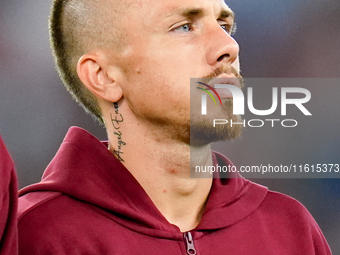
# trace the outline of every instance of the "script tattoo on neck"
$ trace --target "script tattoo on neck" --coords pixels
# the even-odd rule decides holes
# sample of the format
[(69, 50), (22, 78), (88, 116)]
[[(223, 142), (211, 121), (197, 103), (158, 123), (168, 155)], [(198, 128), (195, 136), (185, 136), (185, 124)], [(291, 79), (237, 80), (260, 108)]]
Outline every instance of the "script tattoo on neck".
[(112, 113), (110, 115), (112, 124), (115, 130), (114, 134), (117, 138), (118, 142), (118, 149), (113, 151), (114, 154), (120, 162), (125, 162), (123, 158), (122, 159), (122, 154), (124, 154), (122, 151), (122, 146), (125, 146), (126, 144), (122, 139), (122, 133), (120, 130), (120, 125), (124, 120), (123, 116), (119, 112), (119, 108), (117, 103), (114, 103), (115, 111), (114, 117)]

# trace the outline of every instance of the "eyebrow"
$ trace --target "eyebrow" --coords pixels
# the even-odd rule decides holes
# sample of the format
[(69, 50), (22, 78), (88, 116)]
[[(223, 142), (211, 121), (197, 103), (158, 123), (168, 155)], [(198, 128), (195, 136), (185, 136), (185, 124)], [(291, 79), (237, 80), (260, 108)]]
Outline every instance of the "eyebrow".
[(200, 8), (175, 8), (168, 12), (169, 13), (165, 16), (168, 17), (175, 15), (179, 15), (187, 18), (191, 18), (203, 16), (204, 12), (204, 10)]
[(204, 12), (204, 10), (200, 8), (189, 8), (191, 9), (187, 9), (181, 10), (183, 11), (179, 14), (182, 16), (187, 17), (198, 17), (203, 16)]
[(234, 19), (235, 17), (235, 16), (234, 12), (230, 9), (222, 9), (220, 14), (219, 17), (219, 18), (226, 19), (224, 18), (228, 18), (230, 17)]
[[(204, 15), (205, 12), (204, 9), (200, 8), (180, 8), (171, 11), (166, 15), (167, 17), (178, 14), (181, 16), (188, 18), (200, 17)], [(234, 13), (231, 9), (227, 8), (229, 9), (222, 9), (219, 15), (219, 19), (225, 19), (231, 17), (234, 19)]]

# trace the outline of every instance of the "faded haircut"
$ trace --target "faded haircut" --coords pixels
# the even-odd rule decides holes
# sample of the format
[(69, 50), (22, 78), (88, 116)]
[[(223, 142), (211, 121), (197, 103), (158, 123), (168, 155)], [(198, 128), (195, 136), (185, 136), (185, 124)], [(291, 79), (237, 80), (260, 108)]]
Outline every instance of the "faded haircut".
[(77, 71), (77, 63), (81, 56), (87, 53), (91, 50), (113, 46), (117, 30), (113, 28), (115, 20), (112, 9), (110, 16), (105, 10), (109, 8), (103, 4), (107, 0), (54, 0), (52, 5), (49, 22), (50, 42), (56, 65), (59, 75), (63, 82), (66, 88), (77, 102), (89, 113), (93, 115), (99, 122), (103, 123), (102, 113), (95, 96), (83, 85), (78, 76)]

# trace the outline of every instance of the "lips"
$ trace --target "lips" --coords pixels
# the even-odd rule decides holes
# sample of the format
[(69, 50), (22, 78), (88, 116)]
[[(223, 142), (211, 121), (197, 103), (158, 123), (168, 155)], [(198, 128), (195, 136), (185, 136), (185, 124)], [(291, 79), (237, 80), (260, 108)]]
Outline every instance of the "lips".
[(209, 81), (208, 85), (212, 86), (216, 91), (222, 99), (232, 99), (233, 97), (232, 93), (228, 89), (216, 88), (216, 85), (221, 84), (226, 84), (235, 86), (239, 88), (241, 88), (241, 85), (240, 80), (233, 75), (232, 75), (223, 74)]

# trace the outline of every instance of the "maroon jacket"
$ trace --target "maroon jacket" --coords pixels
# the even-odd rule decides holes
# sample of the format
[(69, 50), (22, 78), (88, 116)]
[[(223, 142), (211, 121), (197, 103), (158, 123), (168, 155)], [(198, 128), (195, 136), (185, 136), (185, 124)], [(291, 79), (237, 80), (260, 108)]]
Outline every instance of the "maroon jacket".
[(18, 194), (17, 179), (15, 171), (13, 162), (0, 136), (0, 255), (13, 255), (18, 254), (17, 231), (17, 221), (16, 217), (17, 213), (17, 206)]
[[(107, 147), (87, 132), (78, 128), (71, 128), (55, 157), (47, 168), (40, 183), (25, 188), (20, 192), (19, 207), (19, 255), (50, 254), (94, 254), (127, 255), (131, 254), (158, 255), (194, 254), (207, 255), (225, 254), (240, 255), (264, 255), (268, 254), (279, 255), (295, 255), (331, 254), (325, 238), (313, 218), (299, 202), (287, 196), (269, 191), (264, 187), (241, 178), (221, 179), (214, 179), (213, 186), (200, 224), (192, 231), (182, 234), (178, 227), (169, 223), (158, 210), (133, 176), (109, 151)], [(214, 152), (214, 161), (222, 166), (232, 164), (223, 156)]]

